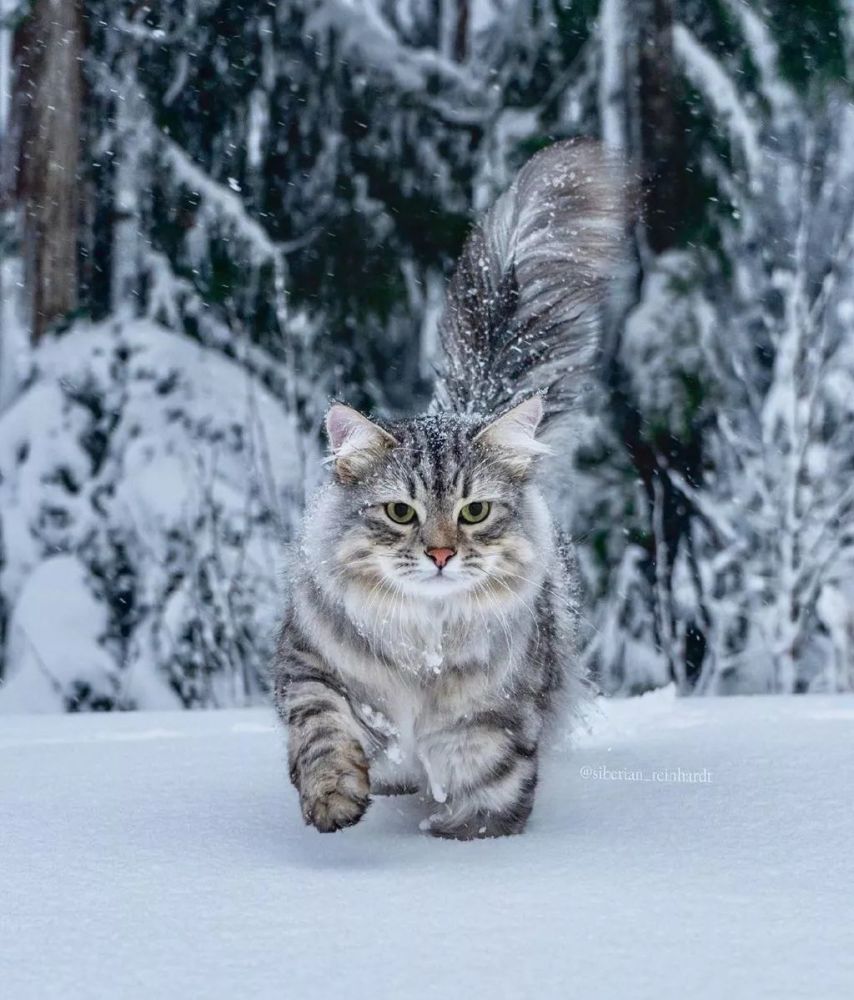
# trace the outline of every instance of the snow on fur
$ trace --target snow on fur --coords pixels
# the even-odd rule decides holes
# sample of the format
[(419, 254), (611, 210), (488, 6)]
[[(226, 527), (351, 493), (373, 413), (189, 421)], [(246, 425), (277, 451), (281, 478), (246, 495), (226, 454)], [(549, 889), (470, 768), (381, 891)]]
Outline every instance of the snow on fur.
[(598, 310), (621, 253), (625, 227), (625, 180), (617, 160), (596, 143), (567, 141), (552, 145), (530, 160), (469, 238), (449, 288), (446, 308), (439, 327), (448, 362), (439, 390), (439, 401), (457, 411), (492, 413), (529, 394), (546, 390), (546, 425), (569, 410), (582, 376), (594, 359), (598, 342)]

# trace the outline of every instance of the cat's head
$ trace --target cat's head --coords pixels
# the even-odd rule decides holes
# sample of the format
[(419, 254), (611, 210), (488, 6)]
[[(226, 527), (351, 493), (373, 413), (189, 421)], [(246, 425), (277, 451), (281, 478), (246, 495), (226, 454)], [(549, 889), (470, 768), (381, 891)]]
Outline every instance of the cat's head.
[(443, 412), (380, 426), (345, 405), (333, 405), (326, 419), (335, 482), (323, 497), (320, 517), (326, 526), (323, 536), (327, 568), (338, 580), (372, 590), (419, 598), (439, 598), (470, 592), (502, 597), (520, 593), (542, 572), (542, 556), (551, 532), (549, 516), (532, 480), (537, 457), (548, 450), (535, 436), (544, 411), (541, 398), (534, 395), (494, 420), (468, 418)]

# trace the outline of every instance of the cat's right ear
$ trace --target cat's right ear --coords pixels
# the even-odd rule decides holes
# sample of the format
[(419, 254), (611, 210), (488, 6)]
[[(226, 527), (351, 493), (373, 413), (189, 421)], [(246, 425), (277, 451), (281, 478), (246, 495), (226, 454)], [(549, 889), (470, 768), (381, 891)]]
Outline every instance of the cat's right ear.
[(326, 414), (326, 428), (336, 475), (342, 483), (354, 483), (368, 471), (383, 454), (400, 443), (393, 436), (352, 408), (342, 404), (334, 404)]
[(536, 439), (536, 433), (544, 414), (543, 398), (538, 393), (521, 402), (488, 425), (475, 436), (474, 440), (495, 448), (502, 454), (505, 463), (512, 472), (521, 476), (526, 474), (533, 458), (539, 455), (549, 453), (550, 449), (544, 444)]

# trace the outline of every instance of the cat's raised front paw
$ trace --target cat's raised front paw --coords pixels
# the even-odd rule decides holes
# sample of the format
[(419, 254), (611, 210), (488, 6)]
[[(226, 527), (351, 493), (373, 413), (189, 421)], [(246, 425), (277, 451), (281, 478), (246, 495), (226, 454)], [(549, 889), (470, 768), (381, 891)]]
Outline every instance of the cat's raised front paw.
[(351, 747), (333, 755), (321, 766), (315, 767), (300, 789), (301, 806), (305, 822), (321, 832), (333, 832), (355, 824), (362, 818), (370, 803), (370, 791), (368, 765), (361, 747)]

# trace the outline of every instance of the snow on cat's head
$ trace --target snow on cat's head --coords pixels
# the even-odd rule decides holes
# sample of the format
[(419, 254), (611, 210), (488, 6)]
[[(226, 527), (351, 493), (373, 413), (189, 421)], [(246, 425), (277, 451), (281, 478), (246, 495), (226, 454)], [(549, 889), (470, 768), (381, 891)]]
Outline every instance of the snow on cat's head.
[(470, 594), (502, 603), (528, 589), (542, 573), (541, 554), (547, 547), (551, 528), (547, 509), (532, 481), (537, 457), (548, 450), (535, 436), (544, 411), (541, 398), (535, 395), (493, 420), (438, 413), (380, 426), (345, 405), (331, 407), (326, 422), (334, 471), (333, 484), (322, 493), (307, 518), (307, 556), (320, 560), (326, 579), (343, 588), (361, 591), (366, 601), (384, 603), (414, 598), (435, 601)]

